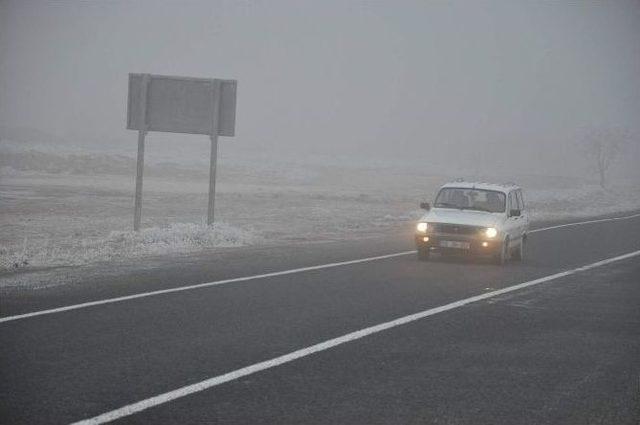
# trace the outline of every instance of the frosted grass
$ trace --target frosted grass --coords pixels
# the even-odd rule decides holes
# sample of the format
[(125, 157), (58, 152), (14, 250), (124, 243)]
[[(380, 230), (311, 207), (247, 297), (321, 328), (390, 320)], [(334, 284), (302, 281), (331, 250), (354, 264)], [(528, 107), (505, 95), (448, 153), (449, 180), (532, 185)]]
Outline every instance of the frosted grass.
[(21, 249), (13, 251), (4, 246), (0, 246), (0, 270), (4, 271), (20, 269), (31, 266), (81, 265), (94, 262), (138, 258), (151, 255), (161, 255), (199, 251), (212, 248), (245, 246), (254, 244), (261, 239), (250, 231), (241, 229), (224, 223), (217, 223), (211, 226), (188, 223), (176, 223), (164, 228), (155, 227), (143, 229), (139, 232), (127, 231), (114, 231), (104, 238), (90, 238), (77, 240), (73, 238), (61, 241), (34, 241), (24, 240)]

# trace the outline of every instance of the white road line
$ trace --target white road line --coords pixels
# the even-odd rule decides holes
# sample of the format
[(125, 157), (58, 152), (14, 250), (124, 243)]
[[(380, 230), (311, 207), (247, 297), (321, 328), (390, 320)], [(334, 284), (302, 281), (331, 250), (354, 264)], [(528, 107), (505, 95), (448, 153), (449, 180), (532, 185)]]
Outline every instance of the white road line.
[(142, 411), (192, 394), (197, 393), (233, 380), (291, 362), (304, 357), (396, 327), (401, 326), (434, 315), (462, 307), (466, 305), (511, 292), (554, 280), (615, 262), (635, 257), (640, 255), (640, 250), (592, 263), (578, 268), (561, 272), (494, 291), (461, 300), (455, 302), (402, 317), (353, 332), (258, 363), (220, 375), (149, 398), (125, 406), (82, 421), (76, 422), (72, 425), (92, 425), (106, 423), (117, 419), (135, 414)]
[(561, 228), (596, 223), (623, 220), (629, 219), (637, 217), (640, 217), (640, 214), (634, 214), (634, 215), (619, 217), (590, 220), (586, 221), (569, 223), (536, 229), (528, 231), (529, 234), (534, 233), (546, 231)]
[[(232, 283), (243, 282), (310, 271), (368, 262), (408, 255), (415, 254), (416, 251), (405, 251), (390, 254), (359, 259), (300, 268), (242, 277), (185, 286), (141, 293), (125, 296), (93, 301), (50, 309), (31, 312), (12, 316), (0, 317), (0, 323), (4, 323), (28, 318), (58, 313), (102, 305), (166, 294)], [(531, 230), (527, 233), (535, 233), (563, 227), (573, 226), (610, 221), (630, 219), (640, 216), (640, 214), (633, 215), (571, 223)]]
[(95, 306), (160, 295), (214, 286), (248, 281), (292, 274), (310, 271), (368, 262), (391, 258), (415, 253), (415, 251), (406, 251), (397, 253), (358, 259), (293, 269), (250, 276), (228, 279), (167, 289), (141, 293), (125, 296), (94, 301), (27, 313), (18, 315), (4, 317), (0, 317), (0, 323), (8, 322), (32, 317), (64, 312), (79, 309)]

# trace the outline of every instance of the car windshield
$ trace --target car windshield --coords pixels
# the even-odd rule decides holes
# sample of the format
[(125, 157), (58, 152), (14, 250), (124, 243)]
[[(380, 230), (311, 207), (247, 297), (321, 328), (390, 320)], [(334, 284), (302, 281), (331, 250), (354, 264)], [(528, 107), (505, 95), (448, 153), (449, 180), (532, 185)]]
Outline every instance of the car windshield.
[(505, 203), (506, 197), (504, 193), (496, 191), (478, 189), (464, 188), (444, 188), (439, 191), (435, 202), (434, 207), (439, 208), (450, 208), (476, 210), (490, 212), (505, 212)]

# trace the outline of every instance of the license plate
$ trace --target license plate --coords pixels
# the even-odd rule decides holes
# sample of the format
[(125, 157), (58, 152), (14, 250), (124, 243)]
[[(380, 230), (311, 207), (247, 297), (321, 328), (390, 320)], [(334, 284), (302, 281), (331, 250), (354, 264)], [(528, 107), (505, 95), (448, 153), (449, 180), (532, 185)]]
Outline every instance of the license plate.
[(470, 243), (468, 242), (454, 241), (448, 241), (444, 240), (439, 242), (441, 247), (450, 248), (465, 249), (469, 249), (470, 247)]

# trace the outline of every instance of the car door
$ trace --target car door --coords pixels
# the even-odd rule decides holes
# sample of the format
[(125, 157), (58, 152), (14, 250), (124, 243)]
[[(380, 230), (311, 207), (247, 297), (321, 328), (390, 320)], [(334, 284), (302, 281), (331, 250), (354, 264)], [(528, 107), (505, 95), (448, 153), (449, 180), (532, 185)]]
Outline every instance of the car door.
[(519, 189), (514, 192), (514, 199), (516, 203), (516, 208), (520, 211), (520, 215), (517, 217), (516, 224), (516, 231), (517, 237), (519, 242), (521, 242), (526, 228), (527, 219), (524, 213), (522, 200), (520, 191)]
[(517, 200), (516, 191), (511, 191), (508, 193), (507, 206), (507, 211), (508, 217), (507, 222), (508, 224), (507, 229), (510, 239), (512, 245), (519, 244), (522, 234), (520, 228), (521, 216), (511, 216), (511, 210), (518, 209), (518, 204)]
[(529, 226), (529, 216), (524, 200), (523, 194), (521, 189), (517, 189), (517, 199), (520, 211), (521, 211), (521, 221), (520, 219), (521, 234), (524, 235), (527, 233)]

